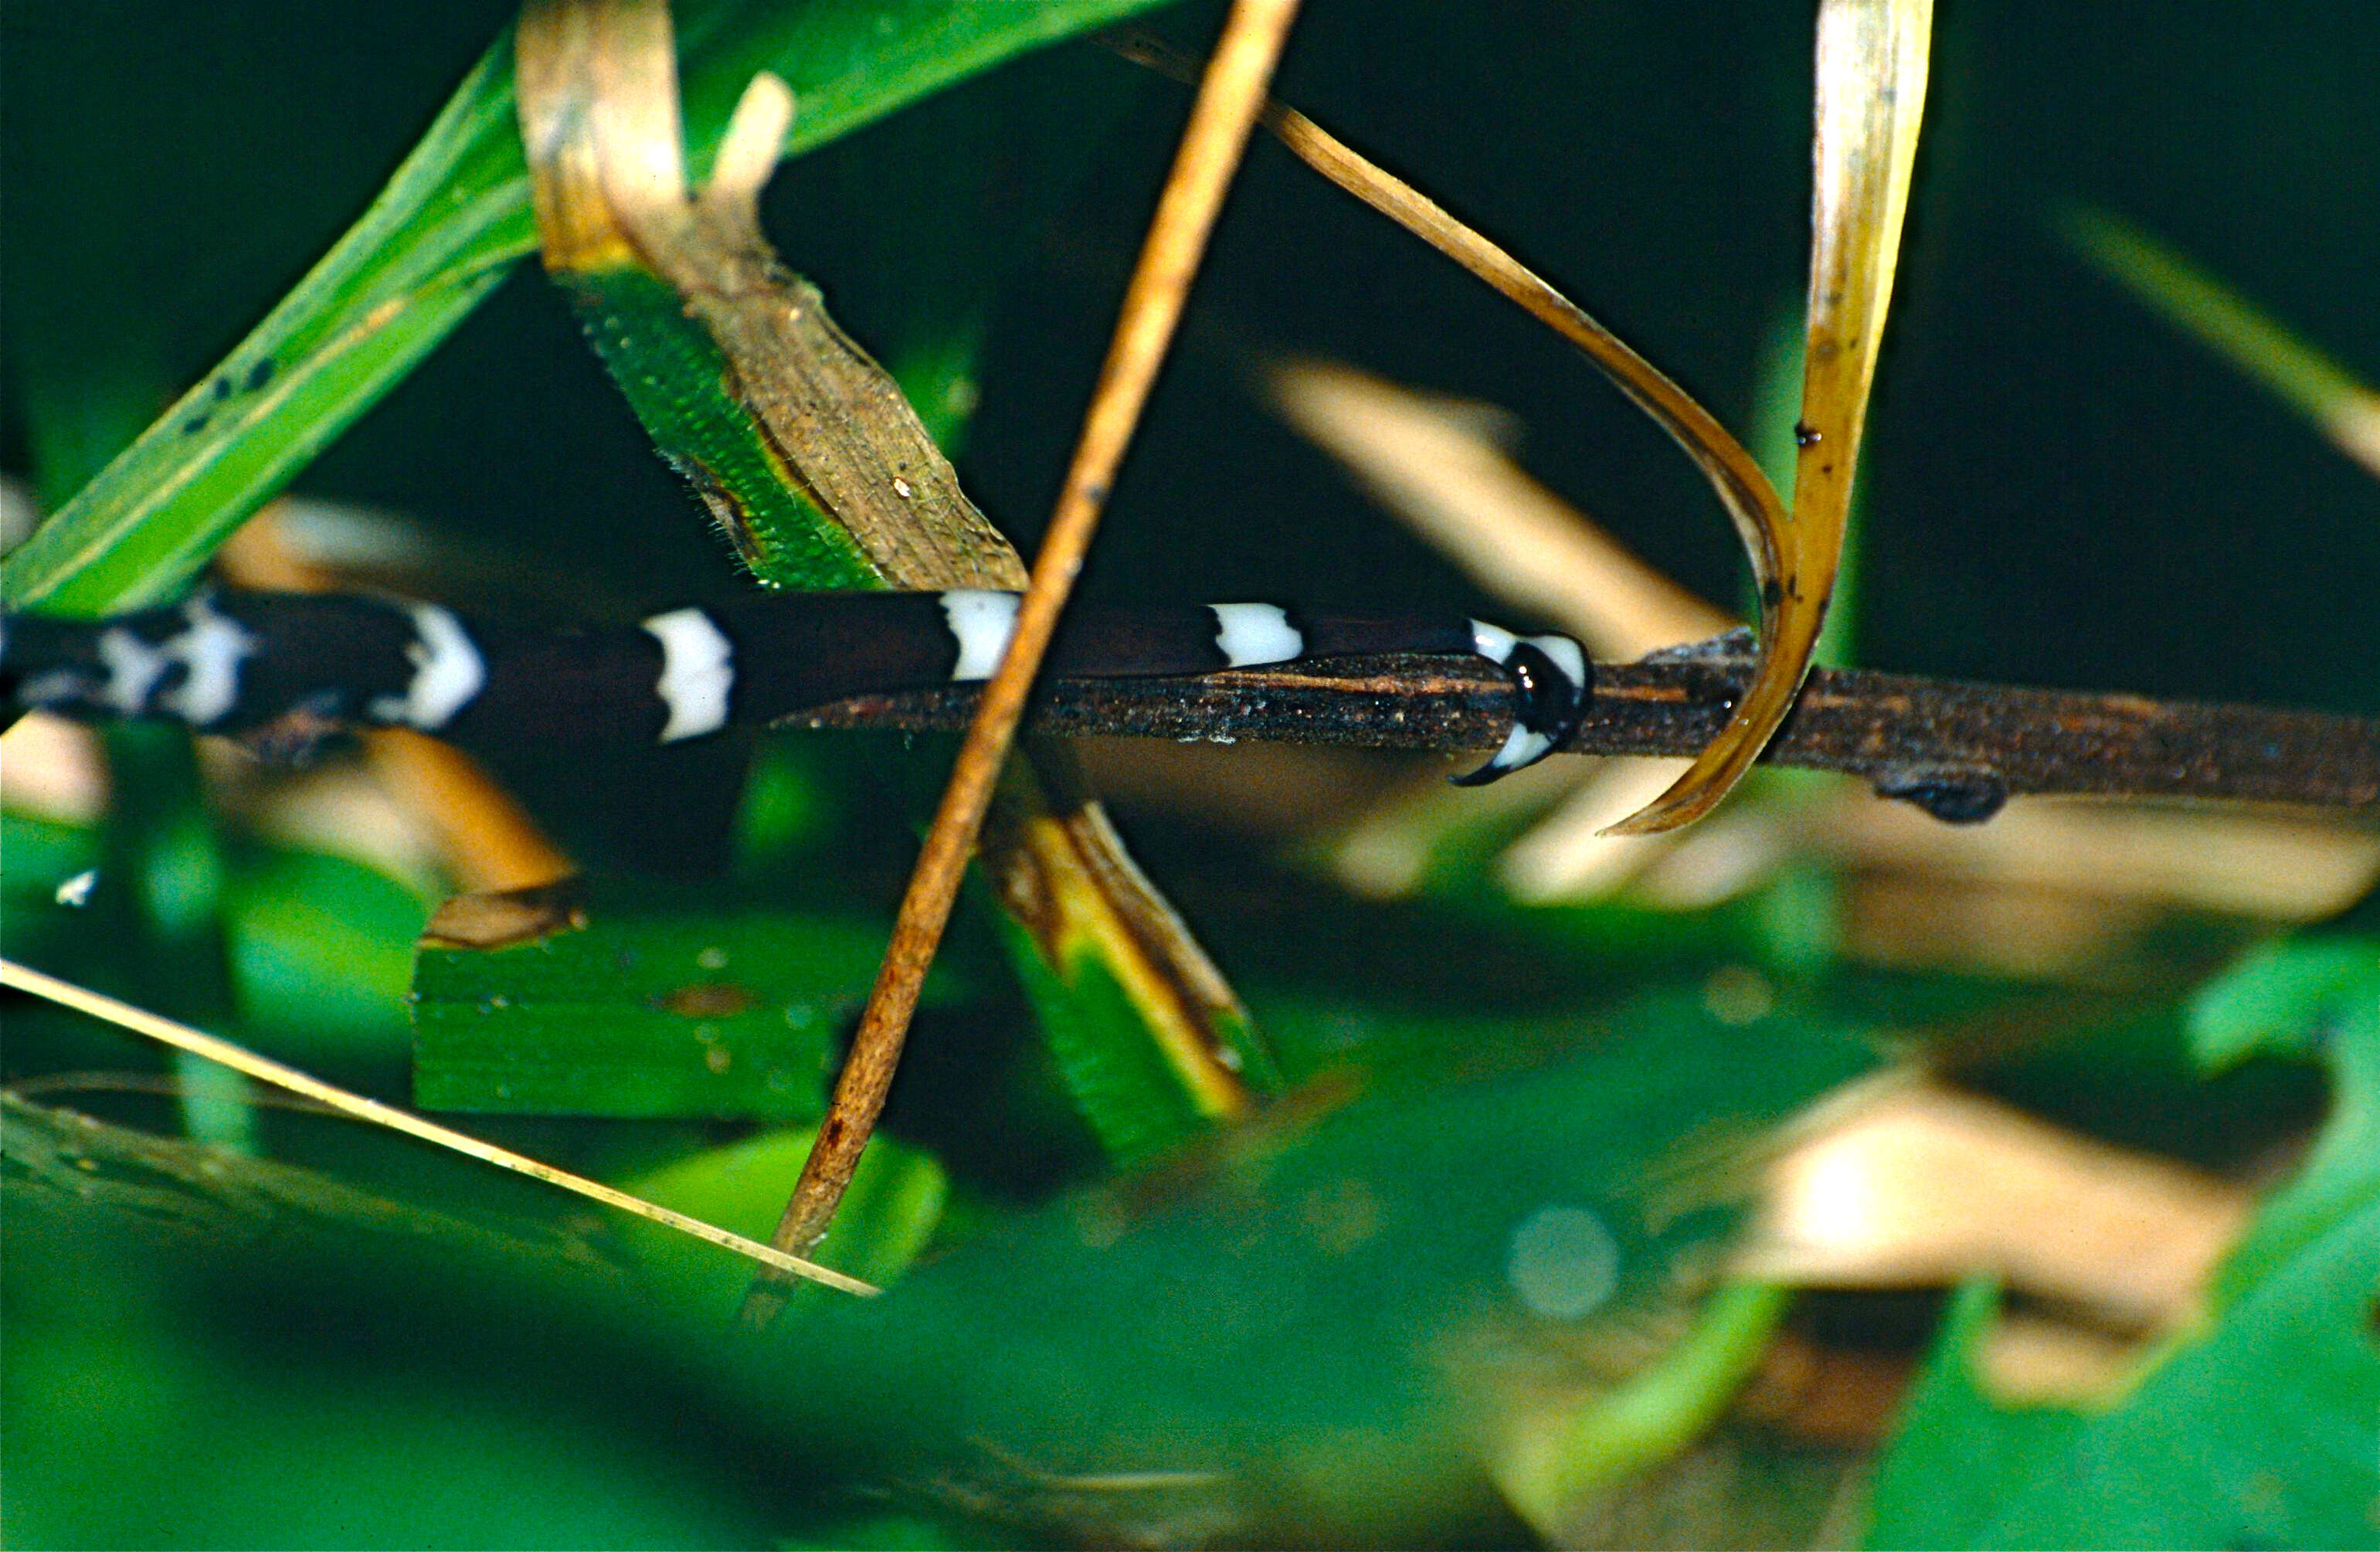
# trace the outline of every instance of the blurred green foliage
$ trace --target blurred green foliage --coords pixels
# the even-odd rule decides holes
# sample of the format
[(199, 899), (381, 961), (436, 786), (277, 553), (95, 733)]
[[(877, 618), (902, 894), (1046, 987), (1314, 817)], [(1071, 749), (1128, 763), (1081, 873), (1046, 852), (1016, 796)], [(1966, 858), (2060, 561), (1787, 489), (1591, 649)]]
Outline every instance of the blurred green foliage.
[(2201, 1328), (2172, 1339), (2115, 1403), (2098, 1412), (1994, 1405), (1968, 1374), (1972, 1354), (1998, 1303), (1986, 1283), (1964, 1291), (1877, 1478), (1871, 1546), (2360, 1546), (2374, 1532), (2373, 1420), (2380, 1394), (2380, 1348), (2371, 1328), (2380, 1282), (2380, 940), (2365, 938), (2320, 945), (2356, 960), (2359, 975), (2330, 1000), (2280, 992), (2275, 960), (2313, 953), (2263, 954), (2204, 991), (2196, 1002), (2202, 1049), (2227, 1062), (2248, 1054), (2230, 1036), (2243, 1003), (2264, 1001), (2261, 1043), (2292, 1057), (2325, 1050), (2336, 1082), (2333, 1117), (2294, 1180), (2270, 1198), (2221, 1269)]
[[(1961, 1294), (1879, 1475), (1872, 1545), (2369, 1542), (2375, 1012), (2371, 922), (2274, 942), (2192, 998), (2254, 929), (2203, 918), (2166, 929), (2112, 988), (1862, 969), (1843, 960), (1836, 874), (1814, 862), (1717, 909), (1515, 908), (1485, 883), (1486, 837), (1449, 848), (1421, 900), (1356, 903), (1253, 845), (1128, 812), (1138, 853), (1196, 923), (1276, 1042), (1298, 1095), (1245, 1136), (1116, 1181), (1063, 1099), (986, 913), (965, 917), (833, 1260), (900, 1285), (868, 1305), (817, 1301), (759, 1342), (723, 1327), (743, 1266), (321, 1117), (260, 1109), (249, 1158), (177, 1142), (172, 1105), (71, 1075), (163, 1076), (165, 1060), (126, 1037), (10, 1000), (5, 1074), (115, 1126), (8, 1101), (1, 1402), (11, 1545), (934, 1546), (1249, 1539), (1507, 1545), (1530, 1537), (1494, 1485), (1510, 1429), (1641, 1371), (1687, 1323), (1740, 1204), (1739, 1165), (1768, 1124), (1912, 1034), (1945, 1042), (1976, 1082), (2106, 1135), (2227, 1164), (2270, 1150), (2308, 1121), (2307, 1057), (2337, 1075), (2337, 1113), (2227, 1269), (2216, 1306), (2113, 1408), (2088, 1415), (1998, 1408), (1966, 1376), (1989, 1289)], [(1858, 654), (1870, 664), (1973, 675), (2380, 711), (2380, 491), (2299, 420), (2085, 271), (2043, 218), (2079, 200), (2166, 239), (2367, 382), (2380, 375), (2373, 7), (2106, 9), (1996, 0), (1943, 15), (1911, 248), (1872, 427)], [(232, 9), (21, 0), (0, 19), (0, 466), (59, 503), (212, 368), (362, 210), (510, 16), (493, 2), (358, 14), (269, 0)], [(1284, 70), (1282, 94), (1536, 263), (1742, 428), (1802, 281), (1809, 62), (1803, 7), (1311, 3)], [(1735, 596), (1735, 541), (1682, 465), (1569, 355), (1423, 249), (1260, 147), (1233, 203), (1087, 585), (1107, 598), (1279, 597), (1354, 608), (1490, 610), (1241, 391), (1248, 348), (1315, 351), (1519, 412), (1530, 467), (1706, 596)], [(803, 1143), (820, 1067), (909, 857), (912, 815), (941, 758), (892, 738), (776, 738), (739, 803), (740, 769), (524, 758), (514, 784), (646, 921), (609, 950), (722, 948), (750, 1001), (696, 1038), (677, 964), (603, 1014), (552, 1021), (528, 1048), (587, 1105), (646, 1121), (476, 1116), (486, 1134), (755, 1231)], [(1054, 488), (1184, 97), (1080, 42), (1026, 55), (789, 164), (767, 202), (772, 237), (946, 433), (965, 424), (969, 490), (1026, 549)], [(565, 595), (625, 612), (745, 587), (538, 275), (519, 272), (298, 479), (303, 491), (403, 511), (476, 548), (523, 607)], [(225, 1034), (393, 1099), (415, 1078), (405, 996), (422, 886), (222, 825), (209, 874)], [(45, 970), (131, 989), (113, 904), (55, 896), (125, 838), (13, 812), (0, 818), (0, 943)], [(1730, 1461), (1720, 1510), (1626, 1520), (1633, 1540), (1776, 1543), (1815, 1534), (1848, 1460), (1732, 1425), (1689, 1461)], [(1609, 1234), (1609, 1290), (1575, 1316), (1518, 1249), (1602, 1243), (1528, 1229), (1550, 1207)], [(685, 1097), (761, 1026), (808, 1064), (785, 1106)], [(512, 988), (462, 984), (429, 1021), (516, 1023)], [(1212, 5), (1157, 18), (1183, 41), (1209, 35)], [(1710, 1472), (1664, 1478), (1670, 1504), (1709, 1500)], [(1574, 1255), (1551, 1286), (1601, 1287)]]

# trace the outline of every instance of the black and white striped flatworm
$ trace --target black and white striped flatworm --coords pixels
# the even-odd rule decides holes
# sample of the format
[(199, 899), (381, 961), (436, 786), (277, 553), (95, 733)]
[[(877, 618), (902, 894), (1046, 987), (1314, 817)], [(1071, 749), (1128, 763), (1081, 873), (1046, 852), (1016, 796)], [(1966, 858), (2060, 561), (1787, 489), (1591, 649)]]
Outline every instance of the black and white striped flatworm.
[[(467, 618), (438, 605), (358, 595), (200, 593), (183, 605), (86, 623), (18, 615), (0, 619), (0, 687), (10, 721), (34, 708), (87, 719), (169, 717), (205, 732), (238, 734), (282, 724), (316, 734), (351, 726), (407, 726), (463, 744), (630, 739), (667, 744), (768, 721), (851, 696), (987, 679), (997, 667), (1013, 630), (1019, 595), (996, 591), (775, 594), (721, 609), (682, 607), (629, 626), (551, 629)], [(1498, 754), (1458, 782), (1475, 785), (1537, 761), (1568, 740), (1592, 693), (1592, 667), (1578, 643), (1563, 636), (1519, 637), (1488, 624), (1301, 615), (1268, 603), (1240, 603), (1123, 612), (1072, 610), (1051, 647), (1047, 672), (1057, 677), (1160, 677), (1315, 659), (1404, 652), (1478, 655), (1503, 669), (1516, 691), (1515, 721)]]

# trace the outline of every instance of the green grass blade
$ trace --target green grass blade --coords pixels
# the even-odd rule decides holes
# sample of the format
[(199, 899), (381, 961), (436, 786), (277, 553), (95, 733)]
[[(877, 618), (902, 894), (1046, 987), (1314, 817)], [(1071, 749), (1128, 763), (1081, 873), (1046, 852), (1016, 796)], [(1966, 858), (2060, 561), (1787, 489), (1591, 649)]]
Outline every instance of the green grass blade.
[[(172, 596), (240, 520), (277, 491), (454, 329), (534, 244), (526, 168), (515, 126), (510, 33), (492, 46), (360, 220), (246, 339), (0, 566), (0, 605), (86, 614), (139, 607)], [(735, 97), (757, 68), (773, 68), (795, 88), (802, 109), (787, 144), (795, 152), (825, 143), (928, 93), (1026, 50), (1147, 8), (1154, 0), (1059, 0), (978, 6), (956, 0), (893, 0), (876, 6), (813, 0), (796, 6), (686, 5), (684, 79), (690, 165), (702, 175)]]
[(478, 65), (364, 216), (232, 352), (0, 565), (0, 602), (85, 615), (138, 607), (170, 597), (238, 521), (273, 494), (459, 322), (533, 239), (512, 113), (508, 40)]
[(2058, 224), (2069, 243), (2085, 259), (2179, 330), (2187, 333), (2297, 411), (2351, 457), (2380, 476), (2380, 394), (2203, 268), (2140, 227), (2111, 213), (2083, 205), (2063, 211)]

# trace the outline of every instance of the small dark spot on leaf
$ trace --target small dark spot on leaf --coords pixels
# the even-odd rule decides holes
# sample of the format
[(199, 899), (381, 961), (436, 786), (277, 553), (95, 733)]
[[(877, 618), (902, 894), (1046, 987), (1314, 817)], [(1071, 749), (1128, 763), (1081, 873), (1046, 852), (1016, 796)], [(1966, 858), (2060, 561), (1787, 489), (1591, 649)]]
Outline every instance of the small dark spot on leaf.
[(252, 393), (261, 390), (272, 379), (277, 367), (273, 358), (267, 358), (259, 361), (249, 370), (243, 385), (247, 392)]
[(211, 418), (208, 414), (200, 414), (193, 417), (185, 422), (182, 428), (184, 434), (194, 436), (203, 431), (209, 424)]
[(229, 377), (218, 377), (213, 381), (212, 391), (213, 396), (219, 403), (229, 399), (235, 391), (235, 387)]
[(688, 1018), (710, 1018), (729, 1016), (749, 1011), (759, 1000), (750, 989), (739, 984), (725, 982), (705, 982), (680, 987), (662, 997), (660, 1005), (668, 1012)]
[(1763, 582), (1761, 590), (1764, 605), (1773, 610), (1781, 603), (1783, 596), (1783, 588), (1779, 581), (1772, 577)]

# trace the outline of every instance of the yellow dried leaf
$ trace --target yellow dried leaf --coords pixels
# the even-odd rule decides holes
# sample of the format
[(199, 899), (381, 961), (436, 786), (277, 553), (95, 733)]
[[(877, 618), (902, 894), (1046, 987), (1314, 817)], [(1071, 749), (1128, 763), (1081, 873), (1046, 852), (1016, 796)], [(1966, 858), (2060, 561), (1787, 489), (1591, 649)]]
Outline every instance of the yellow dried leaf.
[(1790, 710), (1811, 664), (1840, 564), (1862, 429), (1896, 270), (1925, 89), (1931, 0), (1825, 0), (1818, 20), (1811, 273), (1805, 331), (1805, 367), (1794, 498), (1777, 552), (1775, 576), (1761, 577), (1761, 656), (1754, 681), (1718, 736), (1663, 796), (1608, 832), (1636, 835), (1674, 829), (1708, 812), (1753, 764)]

